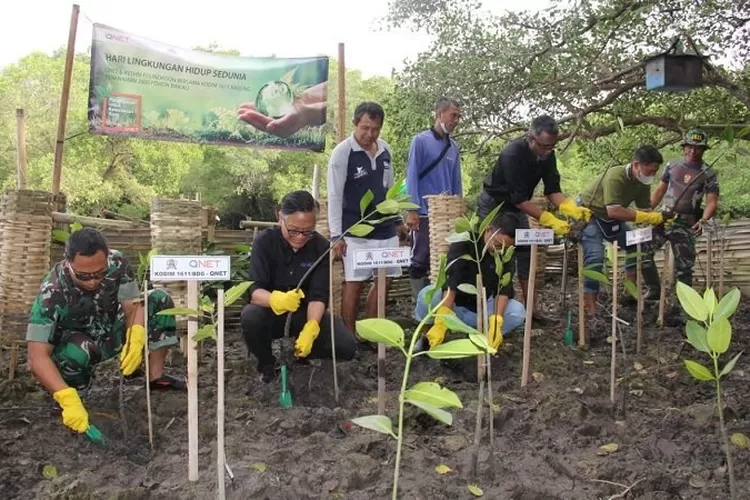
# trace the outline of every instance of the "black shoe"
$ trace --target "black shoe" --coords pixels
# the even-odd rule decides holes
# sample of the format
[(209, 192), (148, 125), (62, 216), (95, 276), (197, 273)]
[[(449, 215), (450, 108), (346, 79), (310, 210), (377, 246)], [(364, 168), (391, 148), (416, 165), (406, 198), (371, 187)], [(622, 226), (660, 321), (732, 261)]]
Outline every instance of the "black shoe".
[(532, 325), (537, 327), (541, 327), (550, 326), (557, 323), (557, 321), (549, 316), (546, 315), (540, 312), (534, 312), (532, 316)]
[(275, 361), (267, 364), (258, 366), (259, 381), (266, 384), (273, 382), (276, 378), (277, 374), (280, 370), (276, 365)]
[(150, 381), (149, 385), (151, 390), (164, 391), (171, 390), (182, 391), (186, 391), (186, 384), (184, 380), (173, 377), (165, 374), (160, 377), (160, 378)]

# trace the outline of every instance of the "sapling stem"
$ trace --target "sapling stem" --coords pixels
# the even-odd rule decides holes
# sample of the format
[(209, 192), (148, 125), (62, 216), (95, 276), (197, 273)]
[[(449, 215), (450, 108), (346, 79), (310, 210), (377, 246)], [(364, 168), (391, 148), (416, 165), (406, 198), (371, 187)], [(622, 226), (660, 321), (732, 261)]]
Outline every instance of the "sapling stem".
[(722, 406), (720, 375), (721, 373), (718, 366), (718, 355), (712, 355), (713, 360), (715, 381), (717, 400), (717, 407), (719, 415), (720, 424), (720, 428), (726, 456), (730, 487), (730, 496), (731, 500), (737, 499), (732, 456), (729, 439), (727, 435)]

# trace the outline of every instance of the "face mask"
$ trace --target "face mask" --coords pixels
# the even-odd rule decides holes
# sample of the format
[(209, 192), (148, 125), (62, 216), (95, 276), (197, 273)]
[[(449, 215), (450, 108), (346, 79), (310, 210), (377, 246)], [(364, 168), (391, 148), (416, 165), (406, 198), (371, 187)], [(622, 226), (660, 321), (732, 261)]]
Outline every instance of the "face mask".
[(651, 185), (655, 177), (656, 176), (644, 176), (640, 173), (636, 173), (636, 177), (638, 181), (645, 185)]
[(439, 123), (441, 130), (442, 130), (444, 134), (449, 135), (449, 130), (448, 130), (443, 122), (441, 122)]

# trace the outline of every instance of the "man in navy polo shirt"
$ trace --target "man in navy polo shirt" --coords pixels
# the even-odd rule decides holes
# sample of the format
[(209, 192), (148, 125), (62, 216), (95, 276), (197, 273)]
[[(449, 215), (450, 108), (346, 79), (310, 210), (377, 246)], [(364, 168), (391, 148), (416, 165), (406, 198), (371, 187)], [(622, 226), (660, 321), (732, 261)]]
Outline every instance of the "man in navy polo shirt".
[[(337, 238), (361, 219), (360, 201), (367, 191), (371, 190), (374, 197), (364, 213), (372, 212), (377, 204), (385, 200), (387, 191), (394, 183), (394, 175), (391, 163), (392, 154), (389, 145), (379, 138), (385, 115), (383, 108), (375, 102), (362, 102), (356, 107), (353, 120), (354, 130), (353, 135), (338, 144), (331, 154), (328, 170), (328, 219), (332, 239)], [(354, 254), (356, 250), (399, 247), (395, 220), (387, 220), (375, 225), (374, 229), (364, 238), (346, 236), (333, 247), (334, 258), (344, 258), (345, 284), (342, 305), (342, 319), (347, 328), (354, 332), (360, 295), (365, 281), (374, 276), (373, 270), (354, 270)], [(377, 313), (377, 288), (373, 287), (368, 295), (365, 311), (365, 317), (375, 317)], [(390, 278), (402, 275), (400, 267), (386, 268), (386, 275)]]
[(440, 98), (436, 105), (436, 117), (434, 127), (420, 133), (413, 138), (408, 156), (407, 173), (407, 190), (413, 203), (420, 205), (420, 209), (407, 212), (405, 222), (412, 235), (412, 260), (409, 270), (413, 297), (415, 302), (420, 291), (429, 284), (430, 254), (428, 215), (428, 202), (425, 196), (444, 194), (463, 196), (459, 148), (457, 142), (449, 137), (460, 121), (461, 114), (458, 103), (454, 99)]

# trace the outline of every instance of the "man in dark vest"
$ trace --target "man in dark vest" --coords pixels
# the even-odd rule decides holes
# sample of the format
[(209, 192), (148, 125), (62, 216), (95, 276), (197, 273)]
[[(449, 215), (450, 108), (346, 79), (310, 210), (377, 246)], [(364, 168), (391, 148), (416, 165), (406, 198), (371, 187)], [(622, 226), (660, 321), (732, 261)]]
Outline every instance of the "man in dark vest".
[[(692, 287), (693, 269), (696, 257), (695, 240), (702, 232), (703, 224), (716, 214), (719, 196), (719, 184), (717, 174), (712, 168), (703, 162), (703, 154), (708, 149), (707, 134), (698, 128), (687, 132), (683, 145), (684, 160), (668, 163), (658, 186), (651, 195), (652, 206), (657, 206), (663, 201), (665, 210), (674, 212), (675, 218), (673, 223), (665, 225), (663, 230), (654, 231), (651, 247), (654, 251), (663, 246), (668, 240), (671, 244), (674, 255), (676, 279)], [(704, 195), (706, 199), (705, 208), (701, 208)]]
[(409, 210), (405, 216), (405, 223), (411, 233), (412, 243), (412, 260), (409, 269), (413, 297), (415, 301), (421, 290), (429, 284), (430, 258), (430, 249), (428, 215), (428, 201), (424, 196), (446, 194), (463, 196), (459, 146), (450, 136), (458, 124), (461, 115), (458, 103), (454, 99), (440, 98), (436, 105), (434, 126), (416, 135), (412, 140), (408, 156), (407, 169), (407, 190), (412, 202), (420, 206), (419, 210)]
[[(394, 184), (394, 175), (391, 163), (392, 155), (390, 146), (378, 137), (384, 121), (384, 110), (379, 104), (372, 102), (362, 102), (356, 107), (353, 120), (354, 128), (353, 134), (334, 148), (328, 165), (328, 220), (332, 239), (337, 238), (361, 219), (360, 201), (369, 190), (375, 195), (364, 213), (371, 213), (378, 204), (385, 200), (387, 192)], [(374, 225), (374, 229), (364, 237), (345, 236), (333, 249), (334, 258), (344, 258), (345, 282), (341, 311), (343, 322), (350, 331), (354, 331), (360, 296), (365, 281), (375, 277), (372, 269), (354, 269), (355, 251), (399, 247), (397, 232), (397, 221), (390, 219)], [(368, 295), (365, 311), (365, 317), (375, 317), (377, 313), (377, 287), (373, 286)], [(386, 268), (387, 278), (401, 276), (401, 267)]]

